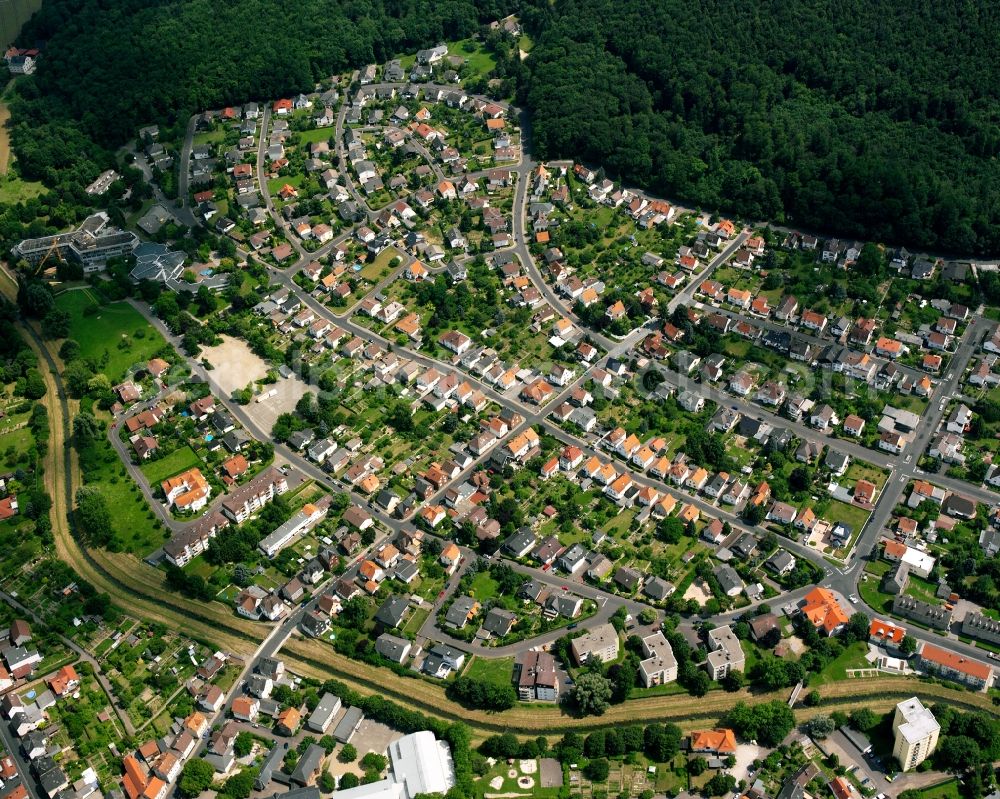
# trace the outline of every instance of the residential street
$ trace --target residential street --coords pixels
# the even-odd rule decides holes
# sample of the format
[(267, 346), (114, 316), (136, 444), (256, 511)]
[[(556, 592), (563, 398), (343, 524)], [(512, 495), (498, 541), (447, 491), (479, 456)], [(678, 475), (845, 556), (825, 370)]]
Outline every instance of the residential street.
[[(803, 440), (829, 445), (851, 457), (887, 468), (891, 473), (845, 565), (835, 567), (815, 549), (783, 538), (780, 546), (822, 568), (825, 576), (821, 584), (848, 598), (855, 594), (866, 556), (885, 527), (908, 482), (923, 473), (915, 466), (942, 418), (947, 399), (957, 393), (961, 377), (980, 340), (993, 323), (977, 315), (967, 329), (911, 443), (898, 455), (873, 451), (854, 441), (830, 438), (803, 422), (793, 421), (702, 381), (697, 383), (673, 371), (661, 368), (666, 380), (680, 390), (691, 389), (720, 405), (789, 430)], [(366, 342), (374, 342), (423, 366), (451, 370), (454, 365), (437, 361), (408, 346), (400, 346), (350, 319), (360, 297), (349, 308), (334, 310), (298, 288), (292, 277), (308, 263), (322, 257), (350, 235), (349, 231), (308, 254), (293, 235), (287, 236), (298, 256), (295, 263), (284, 269), (270, 269), (273, 282), (298, 294), (306, 307)], [(530, 132), (523, 114), (521, 159), (509, 169), (516, 174), (511, 247), (499, 251), (516, 255), (535, 287), (556, 312), (584, 328), (571, 307), (548, 283), (530, 251), (526, 221), (531, 177), (539, 165), (528, 153)], [(549, 419), (549, 413), (585, 382), (600, 361), (583, 369), (544, 407), (529, 405), (510, 393), (501, 393), (470, 374), (462, 377), (500, 407), (517, 412), (524, 420), (511, 433), (539, 427), (564, 442), (577, 444), (587, 455), (609, 456), (592, 438), (584, 439), (569, 433)], [(506, 646), (489, 648), (480, 642), (464, 643), (436, 627), (435, 613), (450, 597), (451, 588), (434, 602), (434, 609), (418, 633), (421, 640), (439, 640), (483, 657), (504, 657), (553, 642), (564, 629)], [(693, 299), (701, 283), (732, 258), (751, 235), (745, 228), (726, 243), (724, 248), (693, 275), (667, 305), (666, 314), (683, 305), (701, 306)], [(670, 495), (732, 525), (735, 537), (748, 529), (736, 514), (720, 505), (644, 475), (634, 475), (636, 483)], [(571, 591), (598, 602), (598, 613), (590, 622), (605, 621), (623, 604), (634, 616), (646, 605), (636, 600), (627, 600), (573, 579)], [(351, 196), (371, 219), (380, 209), (372, 209), (351, 180), (344, 144), (346, 102), (337, 113), (334, 131), (337, 164)], [(229, 411), (256, 437), (267, 440), (271, 431), (260, 429), (246, 410), (232, 401), (198, 360), (188, 359), (194, 374), (207, 382)], [(627, 359), (651, 330), (640, 326), (621, 339), (588, 330), (591, 339), (612, 358)], [(275, 446), (276, 455), (332, 491), (347, 491), (344, 485), (285, 445)], [(246, 668), (250, 669), (257, 658), (278, 651), (305, 612), (300, 608), (276, 627)], [(265, 169), (266, 136), (262, 135), (257, 150), (256, 175), (265, 206), (279, 227), (287, 230), (287, 222), (276, 212), (268, 190)], [(351, 500), (367, 509), (390, 536), (409, 526), (374, 507), (366, 498), (350, 490)], [(991, 504), (999, 498), (994, 492), (935, 475), (938, 484)], [(429, 504), (440, 501), (448, 487), (460, 484), (489, 461), (489, 454), (476, 459), (428, 499)], [(515, 570), (560, 588), (568, 579), (512, 562)], [(715, 312), (771, 330), (788, 329), (726, 308), (712, 308)], [(180, 344), (143, 303), (133, 303), (176, 347)], [(368, 293), (379, 294), (399, 274), (408, 256), (401, 252), (402, 264)], [(784, 593), (771, 603), (797, 602), (809, 588)], [(419, 152), (440, 180), (443, 176), (430, 154), (421, 148)], [(953, 640), (948, 644), (964, 654), (978, 654), (976, 648)], [(910, 633), (919, 640), (939, 641), (941, 637), (913, 628)], [(127, 464), (129, 453), (115, 435), (111, 439)], [(859, 597), (853, 608), (877, 616)], [(190, 135), (183, 154), (182, 173), (186, 171), (190, 150)], [(267, 132), (271, 110), (263, 107), (262, 131)], [(831, 341), (821, 336), (805, 335), (811, 343), (825, 344)], [(730, 620), (738, 614), (730, 613), (709, 620), (716, 624)], [(175, 531), (184, 527), (174, 519), (163, 519)], [(466, 550), (462, 572), (469, 567), (473, 553)], [(139, 479), (152, 505), (159, 506)], [(900, 367), (905, 374), (920, 375), (916, 370)], [(372, 91), (391, 84), (376, 84), (367, 88)], [(129, 467), (134, 478), (138, 469)]]

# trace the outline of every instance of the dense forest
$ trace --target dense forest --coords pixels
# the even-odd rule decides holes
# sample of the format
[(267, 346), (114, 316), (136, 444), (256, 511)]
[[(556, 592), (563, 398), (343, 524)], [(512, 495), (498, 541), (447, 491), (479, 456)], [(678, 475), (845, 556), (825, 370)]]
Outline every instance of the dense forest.
[(518, 81), (519, 100), (533, 113), (532, 141), (537, 155), (581, 158), (635, 184), (698, 206), (839, 234), (957, 253), (1000, 254), (1000, 60), (987, 56), (1000, 35), (1000, 19), (984, 3), (874, 0), (703, 0), (699, 4), (674, 0), (383, 0), (47, 0), (19, 37), (22, 44), (46, 43), (43, 63), (33, 81), (20, 81), (12, 101), (19, 168), (26, 177), (40, 179), (67, 199), (111, 162), (110, 152), (150, 121), (179, 126), (195, 110), (303, 91), (331, 74), (429, 45), (473, 35), (488, 21), (517, 10), (536, 43), (528, 61), (500, 64), (505, 77)]
[(961, 0), (896, 2), (889, 0), (707, 0), (701, 2), (622, 0), (540, 0), (528, 15), (538, 39), (522, 84), (522, 100), (533, 114), (533, 144), (543, 156), (577, 156), (633, 182), (710, 209), (728, 210), (823, 231), (963, 253), (1000, 253), (1000, 102), (1000, 61), (986, 56), (1000, 35), (1000, 19), (989, 4)]
[(107, 148), (116, 147), (135, 135), (137, 128), (152, 121), (174, 123), (199, 110), (312, 89), (316, 81), (350, 68), (387, 60), (395, 54), (469, 36), (479, 29), (480, 24), (506, 12), (505, 0), (308, 0), (49, 0), (23, 29), (21, 43), (45, 42), (44, 58), (34, 80), (22, 82), (14, 106), (14, 142), (22, 173), (54, 186), (70, 177), (91, 180), (108, 161)]

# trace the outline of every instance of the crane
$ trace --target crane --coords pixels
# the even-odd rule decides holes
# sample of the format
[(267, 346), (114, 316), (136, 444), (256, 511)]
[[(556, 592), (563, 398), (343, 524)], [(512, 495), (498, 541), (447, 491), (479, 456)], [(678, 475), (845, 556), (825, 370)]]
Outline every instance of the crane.
[(57, 258), (60, 262), (65, 261), (59, 251), (59, 239), (55, 236), (52, 243), (41, 260), (39, 262), (35, 268), (33, 275), (36, 276), (42, 273), (44, 265), (51, 256), (55, 253)]

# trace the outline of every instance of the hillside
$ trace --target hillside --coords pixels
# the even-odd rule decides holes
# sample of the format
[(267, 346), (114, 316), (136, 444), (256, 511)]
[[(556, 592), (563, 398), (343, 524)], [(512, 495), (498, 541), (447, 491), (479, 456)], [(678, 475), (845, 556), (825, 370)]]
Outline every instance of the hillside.
[[(519, 79), (520, 101), (533, 113), (533, 140), (537, 155), (579, 157), (635, 184), (702, 207), (839, 234), (956, 253), (1000, 254), (1000, 61), (985, 57), (1000, 34), (1000, 19), (982, 3), (920, 0), (901, 6), (889, 0), (704, 0), (697, 4), (673, 0), (523, 0), (522, 17), (537, 43), (528, 61), (504, 66), (506, 76)], [(130, 138), (141, 123), (181, 124), (193, 111), (309, 89), (322, 77), (438, 42), (462, 38), (517, 7), (517, 0), (307, 0), (47, 0), (19, 37), (21, 42), (46, 41), (45, 64), (12, 103), (14, 142), (22, 174), (72, 196), (109, 162), (108, 151)]]
[(704, 0), (698, 4), (676, 0), (558, 0), (535, 11), (536, 42), (521, 97), (534, 116), (534, 143), (543, 156), (580, 156), (636, 183), (700, 205), (842, 234), (964, 253), (1000, 253), (1000, 167), (995, 160), (1000, 144), (998, 93), (1000, 62), (981, 56), (1000, 35), (1000, 21), (985, 3), (917, 0), (902, 5), (888, 0)]
[(0, 44), (6, 45), (14, 41), (18, 34), (21, 27), (41, 5), (41, 0), (0, 0)]
[(45, 0), (42, 10), (23, 28), (20, 42), (46, 41), (44, 64), (15, 105), (14, 143), (24, 174), (58, 185), (70, 173), (95, 174), (104, 155), (100, 147), (116, 147), (134, 135), (137, 127), (150, 121), (181, 121), (197, 110), (312, 89), (315, 81), (345, 69), (384, 61), (396, 53), (469, 36), (481, 23), (502, 14), (505, 0), (376, 0), (287, 2), (278, 0)]

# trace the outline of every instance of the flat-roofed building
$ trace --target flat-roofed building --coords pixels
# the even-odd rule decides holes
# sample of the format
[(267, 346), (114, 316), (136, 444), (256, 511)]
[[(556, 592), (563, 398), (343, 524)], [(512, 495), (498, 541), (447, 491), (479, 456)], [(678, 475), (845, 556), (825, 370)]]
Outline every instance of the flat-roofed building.
[(940, 726), (929, 709), (924, 707), (917, 696), (896, 704), (893, 722), (894, 743), (893, 754), (904, 772), (913, 769), (930, 756), (937, 744), (940, 732)]

